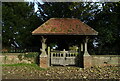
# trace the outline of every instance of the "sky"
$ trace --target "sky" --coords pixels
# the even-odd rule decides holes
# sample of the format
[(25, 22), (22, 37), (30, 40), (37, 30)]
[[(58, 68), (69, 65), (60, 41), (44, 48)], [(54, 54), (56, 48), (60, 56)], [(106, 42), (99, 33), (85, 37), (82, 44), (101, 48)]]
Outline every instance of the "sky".
[(34, 5), (35, 11), (35, 13), (38, 9), (38, 4), (37, 6), (36, 2), (40, 2), (41, 4), (45, 4), (41, 1), (43, 0), (26, 0), (24, 1), (31, 2), (35, 2), (35, 7)]

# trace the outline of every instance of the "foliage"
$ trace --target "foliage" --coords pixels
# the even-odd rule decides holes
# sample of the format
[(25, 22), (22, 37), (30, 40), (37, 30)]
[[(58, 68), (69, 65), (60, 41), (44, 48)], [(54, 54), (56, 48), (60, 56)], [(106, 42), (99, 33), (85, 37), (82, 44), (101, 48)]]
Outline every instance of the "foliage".
[(119, 42), (117, 41), (120, 41), (120, 34), (119, 36), (120, 32), (120, 26), (119, 28), (120, 22), (119, 23), (120, 19), (119, 20), (120, 13), (119, 11), (120, 7), (120, 2), (116, 2), (118, 3), (102, 3), (102, 11), (99, 13), (95, 15), (95, 19), (94, 20), (90, 22), (90, 26), (91, 26), (99, 32), (99, 37), (98, 35), (97, 40), (99, 43), (97, 50), (97, 51), (101, 53), (105, 50), (109, 52), (114, 51), (110, 54), (114, 54), (114, 52), (116, 52), (115, 54), (120, 54), (118, 51), (119, 49)]
[(57, 2), (47, 2), (43, 4), (40, 4), (38, 1), (37, 5), (38, 3), (38, 10), (39, 8), (38, 12), (41, 14), (38, 14), (40, 18), (44, 21), (48, 20), (50, 18), (76, 18), (80, 19), (85, 22), (89, 22), (87, 21), (90, 20), (93, 18), (94, 14), (96, 11), (95, 9), (99, 10), (98, 11), (101, 9), (97, 9), (99, 5), (97, 3), (93, 3), (95, 4), (80, 2), (82, 3), (78, 2), (80, 3), (76, 2), (59, 2), (61, 3)]
[[(2, 33), (3, 37), (2, 35), (4, 41), (2, 41), (3, 43), (3, 47), (23, 47), (30, 46), (33, 44), (31, 43), (34, 39), (34, 38), (31, 33), (32, 31), (40, 25), (40, 21), (35, 12), (34, 11), (32, 3), (31, 5), (28, 3), (21, 3), (17, 2), (11, 3), (6, 2), (4, 3), (3, 1), (2, 8), (3, 18), (2, 22), (3, 26), (2, 31), (3, 35)], [(30, 40), (32, 41), (29, 41)]]
[(38, 57), (39, 53), (37, 52), (29, 52), (27, 53), (20, 53), (18, 56), (19, 59), (22, 60), (25, 58), (35, 58), (36, 59)]
[[(120, 2), (112, 3), (105, 3), (107, 2), (101, 3), (86, 3), (82, 2), (82, 3), (75, 2), (71, 3), (67, 2), (55, 3), (51, 2), (47, 2), (42, 5), (39, 2), (38, 4), (38, 8), (39, 8), (38, 12), (40, 12), (40, 17), (45, 21), (50, 18), (52, 17), (65, 18), (67, 17), (72, 18), (77, 18), (84, 22), (93, 28), (97, 31), (99, 32), (99, 36), (95, 37), (90, 37), (89, 49), (93, 49), (93, 51), (98, 50), (101, 54), (102, 50), (110, 51), (109, 50), (117, 51), (118, 49), (119, 48), (117, 43), (119, 43), (118, 41), (120, 40), (119, 31), (120, 30), (119, 25), (120, 25), (119, 20), (120, 22), (119, 18), (120, 14), (119, 10), (120, 6)], [(95, 48), (93, 44), (94, 39), (95, 40), (99, 43), (98, 48)], [(104, 47), (106, 48), (103, 48)]]
[(40, 54), (37, 52), (28, 52), (30, 53), (26, 53), (25, 52), (24, 57), (30, 58), (33, 57), (33, 58), (38, 56)]
[[(44, 4), (40, 4), (39, 1), (37, 4), (39, 9), (35, 14), (34, 10), (33, 5), (34, 7), (34, 3), (8, 3), (3, 3), (3, 41), (3, 46), (7, 46), (9, 47), (16, 42), (20, 45), (18, 46), (25, 48), (29, 46), (36, 46), (40, 45), (39, 42), (39, 37), (32, 36), (31, 33), (32, 31), (43, 23), (47, 20), (54, 17), (55, 18), (77, 18), (79, 19), (93, 28), (100, 33), (99, 34), (99, 35), (95, 37), (90, 37), (89, 45), (89, 49), (95, 50), (101, 53), (103, 49), (108, 51), (111, 50), (119, 50), (119, 48), (120, 42), (119, 44), (120, 38), (120, 24), (119, 20), (120, 16), (120, 2), (109, 3), (105, 2), (101, 3), (100, 2), (96, 3), (75, 2), (59, 2), (61, 3), (55, 2), (45, 2)], [(98, 43), (98, 47), (94, 47), (93, 42), (95, 39)]]

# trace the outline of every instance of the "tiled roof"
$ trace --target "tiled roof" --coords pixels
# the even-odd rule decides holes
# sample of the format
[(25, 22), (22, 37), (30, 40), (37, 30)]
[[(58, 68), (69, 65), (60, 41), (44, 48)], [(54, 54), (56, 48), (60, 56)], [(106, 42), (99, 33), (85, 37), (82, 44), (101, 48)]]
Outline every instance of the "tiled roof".
[(96, 31), (92, 28), (87, 25), (79, 20), (80, 19), (66, 18), (52, 18), (50, 19), (43, 24), (32, 32), (33, 35), (98, 35), (98, 32)]

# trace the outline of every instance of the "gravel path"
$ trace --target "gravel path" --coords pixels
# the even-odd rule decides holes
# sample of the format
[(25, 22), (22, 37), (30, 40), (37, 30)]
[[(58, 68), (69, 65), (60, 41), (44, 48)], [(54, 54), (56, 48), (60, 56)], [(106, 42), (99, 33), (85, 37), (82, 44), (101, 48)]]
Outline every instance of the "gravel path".
[(4, 66), (2, 67), (3, 73), (3, 77), (1, 78), (6, 79), (84, 79), (82, 78), (87, 79), (120, 79), (120, 67), (116, 66), (109, 66), (99, 67), (85, 68), (85, 69), (77, 67), (66, 67), (68, 66), (64, 67), (61, 66), (57, 67), (58, 66), (51, 67), (47, 69), (43, 70), (45, 69), (36, 68), (32, 66)]

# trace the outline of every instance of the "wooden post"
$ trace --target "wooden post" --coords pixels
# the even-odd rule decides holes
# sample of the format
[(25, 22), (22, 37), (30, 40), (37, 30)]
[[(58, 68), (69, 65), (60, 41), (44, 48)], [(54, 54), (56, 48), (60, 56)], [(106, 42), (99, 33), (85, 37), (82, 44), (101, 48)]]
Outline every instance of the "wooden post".
[(65, 66), (65, 57), (66, 53), (65, 55), (65, 49), (63, 49), (63, 59), (64, 57), (63, 61), (64, 59), (63, 66)]
[(48, 66), (50, 66), (50, 60), (51, 62), (50, 55), (50, 47), (48, 47)]
[[(53, 60), (53, 51), (52, 53), (51, 51), (50, 58), (50, 62), (51, 64), (49, 65), (53, 66), (51, 62), (53, 62), (52, 58)], [(52, 51), (52, 49), (50, 50)]]
[(83, 48), (83, 43), (81, 43), (81, 50), (79, 51), (83, 52), (84, 51)]

